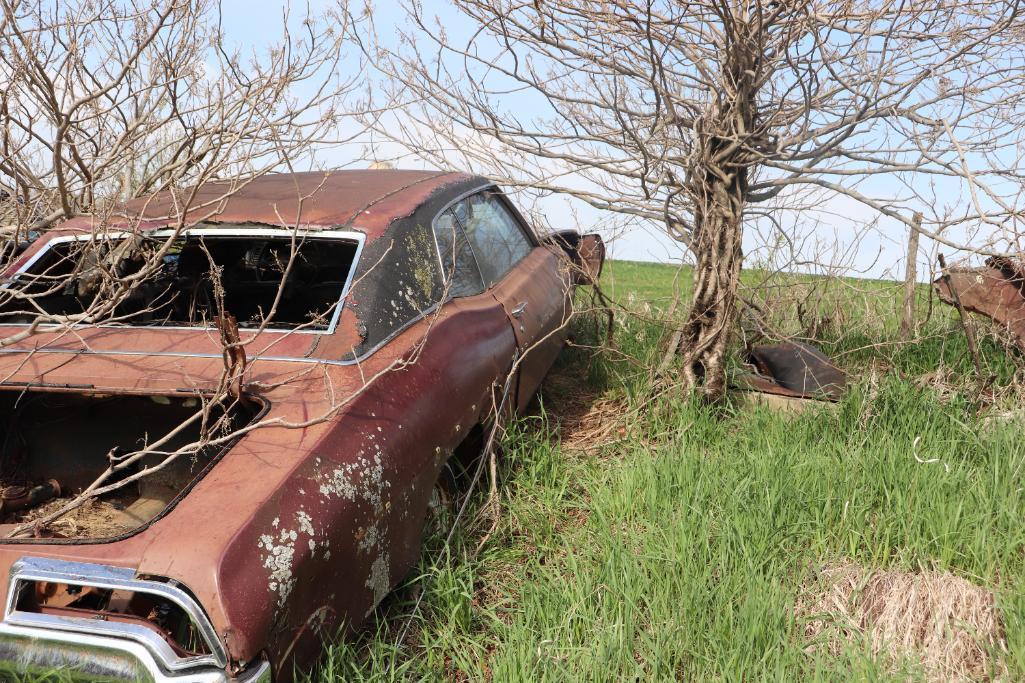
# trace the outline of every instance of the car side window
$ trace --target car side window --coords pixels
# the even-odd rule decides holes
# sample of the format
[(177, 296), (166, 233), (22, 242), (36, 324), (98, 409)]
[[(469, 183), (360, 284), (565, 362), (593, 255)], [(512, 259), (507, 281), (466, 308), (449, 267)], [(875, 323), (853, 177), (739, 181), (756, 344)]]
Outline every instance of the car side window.
[(454, 206), (456, 217), (461, 224), (478, 263), (485, 285), (490, 286), (497, 282), (533, 249), (533, 245), (515, 217), (494, 193), (485, 191), (471, 196)]
[(434, 229), (449, 297), (470, 296), (481, 293), (484, 289), (481, 274), (466, 238), (456, 221), (454, 208), (450, 208), (437, 217), (434, 223)]

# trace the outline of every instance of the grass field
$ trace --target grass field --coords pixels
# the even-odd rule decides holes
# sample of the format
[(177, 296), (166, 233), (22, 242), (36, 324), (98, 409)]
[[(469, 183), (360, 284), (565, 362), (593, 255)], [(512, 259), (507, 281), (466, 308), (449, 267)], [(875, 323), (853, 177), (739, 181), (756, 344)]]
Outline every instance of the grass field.
[[(1025, 501), (1025, 445), (1019, 424), (987, 422), (973, 411), (969, 361), (955, 315), (936, 309), (916, 343), (897, 345), (891, 283), (846, 283), (842, 301), (858, 313), (824, 344), (852, 374), (854, 385), (836, 411), (821, 409), (790, 417), (763, 409), (714, 411), (669, 390), (652, 398), (645, 374), (619, 354), (593, 355), (577, 348), (566, 352), (541, 397), (537, 413), (513, 425), (503, 441), (499, 470), (501, 505), (496, 517), (480, 506), (447, 548), (429, 538), (420, 571), (382, 605), (373, 623), (356, 638), (333, 646), (311, 680), (607, 681), (688, 679), (765, 680), (912, 679), (938, 676), (914, 657), (854, 634), (837, 644), (813, 643), (806, 636), (809, 618), (800, 612), (821, 568), (852, 563), (867, 569), (947, 572), (993, 592), (1002, 623), (997, 642), (979, 640), (986, 655), (971, 676), (1025, 678)], [(671, 298), (675, 269), (664, 266), (612, 262), (603, 278), (604, 290), (634, 310), (664, 309)], [(616, 332), (618, 349), (638, 359), (656, 356), (657, 325), (620, 314)], [(998, 401), (1015, 402), (1014, 366), (999, 343), (988, 335), (982, 341), (983, 361), (995, 377)], [(395, 642), (408, 624), (408, 634), (400, 647)]]

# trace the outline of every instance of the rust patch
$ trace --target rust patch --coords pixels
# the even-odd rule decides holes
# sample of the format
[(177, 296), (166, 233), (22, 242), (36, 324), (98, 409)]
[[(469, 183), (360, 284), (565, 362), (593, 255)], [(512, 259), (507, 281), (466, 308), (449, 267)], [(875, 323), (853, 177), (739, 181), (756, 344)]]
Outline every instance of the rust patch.
[[(299, 225), (311, 227), (350, 225), (354, 222), (382, 229), (396, 217), (410, 213), (433, 191), (455, 180), (473, 177), (465, 174), (407, 170), (334, 170), (333, 171), (285, 174), (268, 174), (247, 180), (209, 181), (195, 190), (195, 198), (185, 218), (187, 222), (200, 220), (218, 223), (260, 224), (275, 225), (293, 221), (300, 215)], [(181, 197), (169, 192), (161, 192), (149, 198), (128, 202), (123, 213), (146, 223), (166, 223), (178, 215)], [(126, 227), (131, 228), (133, 223), (127, 220)]]
[(955, 290), (964, 309), (990, 318), (1005, 328), (1013, 337), (1019, 349), (1025, 350), (1025, 273), (1020, 259), (992, 258), (986, 261), (986, 267), (966, 269), (952, 269), (948, 272), (950, 285), (941, 277), (932, 283), (938, 296), (944, 303), (955, 305), (950, 288)]

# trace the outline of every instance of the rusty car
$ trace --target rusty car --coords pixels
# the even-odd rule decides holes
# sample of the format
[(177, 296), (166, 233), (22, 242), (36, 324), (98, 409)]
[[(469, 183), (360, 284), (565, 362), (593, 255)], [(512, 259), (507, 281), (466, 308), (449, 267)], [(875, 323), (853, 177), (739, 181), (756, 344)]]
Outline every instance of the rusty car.
[[(322, 651), (324, 637), (359, 626), (418, 562), (429, 504), (447, 460), (470, 438), (505, 413), (525, 410), (565, 343), (574, 287), (599, 275), (605, 252), (599, 237), (568, 232), (540, 237), (497, 186), (485, 178), (461, 173), (382, 169), (266, 175), (240, 182), (217, 180), (132, 201), (108, 215), (76, 217), (41, 235), (12, 261), (1, 286), (32, 294), (30, 307), (17, 297), (0, 305), (0, 396), (5, 418), (0, 463), (0, 565), (5, 599), (0, 627), (0, 664), (23, 675), (62, 669), (83, 680), (188, 682), (289, 680)], [(104, 266), (131, 275), (130, 255), (147, 243), (158, 245), (149, 274), (125, 289), (103, 319), (77, 317)], [(31, 521), (87, 490), (100, 472), (124, 461), (127, 452), (140, 452), (116, 489), (45, 525)], [(159, 458), (198, 438), (198, 407), (232, 429), (192, 450), (189, 458)], [(229, 366), (239, 375), (232, 401), (210, 406)]]

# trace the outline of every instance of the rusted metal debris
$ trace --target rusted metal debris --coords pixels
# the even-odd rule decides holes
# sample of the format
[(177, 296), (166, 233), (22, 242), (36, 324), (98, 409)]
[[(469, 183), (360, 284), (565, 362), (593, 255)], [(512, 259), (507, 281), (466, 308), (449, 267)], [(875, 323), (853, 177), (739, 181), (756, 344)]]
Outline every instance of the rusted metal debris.
[(846, 384), (846, 376), (827, 356), (814, 346), (798, 343), (783, 343), (772, 345), (753, 347), (748, 351), (748, 361), (758, 372), (741, 375), (737, 383), (750, 390), (794, 398), (811, 398), (837, 401), (842, 397)]
[(940, 299), (947, 304), (956, 305), (958, 299), (965, 310), (987, 316), (1008, 330), (1018, 347), (1025, 351), (1025, 260), (1021, 257), (1016, 258), (992, 257), (986, 261), (984, 267), (970, 268), (953, 268), (932, 283)]

